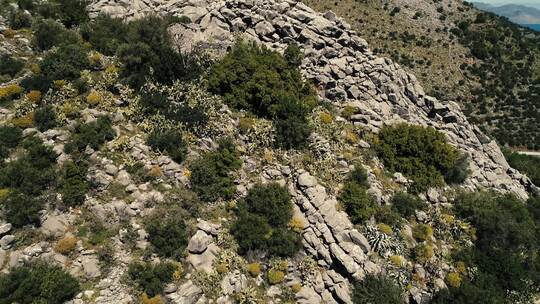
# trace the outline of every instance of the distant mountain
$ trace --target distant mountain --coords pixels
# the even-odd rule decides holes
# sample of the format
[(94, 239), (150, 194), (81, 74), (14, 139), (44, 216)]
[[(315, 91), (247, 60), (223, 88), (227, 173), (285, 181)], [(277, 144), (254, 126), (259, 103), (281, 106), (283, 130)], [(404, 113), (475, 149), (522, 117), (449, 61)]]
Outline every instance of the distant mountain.
[(512, 4), (500, 6), (495, 6), (488, 4), (479, 2), (475, 2), (474, 5), (478, 8), (482, 10), (494, 13), (501, 16), (507, 17), (511, 21), (518, 24), (540, 24), (540, 10), (533, 7), (526, 6), (522, 5), (516, 5)]

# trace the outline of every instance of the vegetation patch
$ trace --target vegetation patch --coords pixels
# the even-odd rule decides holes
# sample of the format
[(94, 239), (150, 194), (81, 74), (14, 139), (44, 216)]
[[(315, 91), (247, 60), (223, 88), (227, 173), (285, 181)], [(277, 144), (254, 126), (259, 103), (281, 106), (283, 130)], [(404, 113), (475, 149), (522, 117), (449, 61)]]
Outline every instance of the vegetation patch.
[(382, 276), (368, 275), (361, 281), (355, 282), (353, 286), (353, 292), (352, 297), (353, 303), (374, 303), (397, 304), (403, 303), (402, 295), (402, 291), (392, 279)]
[(129, 264), (128, 273), (129, 277), (136, 283), (140, 290), (148, 295), (148, 296), (153, 297), (162, 293), (165, 285), (173, 280), (173, 275), (176, 269), (176, 267), (171, 263), (162, 262), (157, 264), (143, 263), (136, 263)]
[(433, 128), (402, 124), (392, 126), (387, 126), (383, 128), (379, 134), (379, 140), (376, 146), (376, 152), (383, 162), (387, 170), (391, 172), (400, 172), (409, 178), (413, 180), (413, 184), (408, 188), (413, 193), (418, 193), (426, 190), (431, 187), (439, 187), (444, 185), (445, 177), (448, 173), (453, 172), (449, 177), (453, 177), (457, 176), (461, 179), (455, 179), (447, 178), (447, 182), (462, 182), (466, 174), (458, 174), (453, 170), (465, 170), (458, 161), (461, 157), (458, 151), (448, 144), (444, 135)]

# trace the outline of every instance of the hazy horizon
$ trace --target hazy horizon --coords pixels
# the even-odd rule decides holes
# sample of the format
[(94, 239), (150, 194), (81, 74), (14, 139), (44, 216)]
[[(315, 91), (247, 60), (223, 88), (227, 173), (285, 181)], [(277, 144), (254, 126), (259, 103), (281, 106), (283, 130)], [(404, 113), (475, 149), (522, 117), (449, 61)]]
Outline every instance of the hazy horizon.
[(489, 4), (496, 6), (509, 5), (507, 4), (523, 5), (533, 7), (539, 9), (540, 9), (540, 0), (527, 0), (519, 1), (499, 0), (476, 0), (472, 2), (481, 2)]

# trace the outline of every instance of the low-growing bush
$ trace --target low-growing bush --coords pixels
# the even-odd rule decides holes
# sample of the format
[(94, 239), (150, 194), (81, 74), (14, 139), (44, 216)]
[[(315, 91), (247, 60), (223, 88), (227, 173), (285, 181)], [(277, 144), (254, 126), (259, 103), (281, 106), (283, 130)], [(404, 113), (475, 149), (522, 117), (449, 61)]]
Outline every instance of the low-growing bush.
[(433, 230), (431, 226), (424, 224), (416, 224), (412, 229), (412, 234), (414, 238), (418, 241), (425, 241), (429, 239), (433, 234)]
[(22, 87), (16, 84), (12, 84), (2, 87), (0, 87), (0, 102), (7, 101), (14, 99), (20, 96), (20, 95), (23, 91)]
[(4, 304), (13, 303), (42, 303), (46, 304), (63, 303), (70, 300), (81, 290), (78, 282), (75, 278), (60, 267), (44, 261), (39, 261), (31, 264), (15, 267), (7, 274), (0, 275), (0, 303)]
[(100, 14), (90, 22), (83, 25), (80, 30), (82, 37), (92, 45), (95, 49), (104, 54), (110, 56), (115, 55), (118, 48), (124, 41), (127, 32), (127, 28), (122, 19), (118, 18), (114, 18), (105, 14)]
[(39, 194), (44, 190), (50, 187), (56, 179), (56, 172), (55, 167), (57, 155), (51, 147), (43, 145), (41, 141), (34, 137), (23, 140), (21, 145), (25, 150), (16, 160), (6, 163), (0, 165), (0, 188), (8, 188), (15, 189), (23, 193), (34, 196)]
[(0, 159), (3, 159), (8, 156), (11, 150), (12, 149), (18, 146), (18, 145), (22, 139), (22, 131), (19, 127), (5, 126), (0, 126)]
[(448, 178), (454, 182), (463, 180), (464, 172), (462, 172), (467, 161), (460, 161), (461, 156), (457, 150), (448, 144), (444, 135), (431, 127), (425, 127), (402, 124), (392, 126), (385, 126), (378, 135), (379, 139), (376, 145), (376, 152), (383, 162), (387, 170), (391, 172), (400, 172), (414, 181), (409, 189), (412, 193), (416, 193), (424, 191), (431, 187), (443, 186), (444, 182), (444, 175), (448, 174)]
[(54, 46), (58, 46), (62, 44), (70, 44), (77, 43), (79, 39), (75, 33), (66, 29), (63, 25), (51, 19), (42, 19), (44, 20), (39, 20), (32, 25), (33, 33), (32, 44), (39, 50), (43, 51), (51, 49)]
[(32, 17), (28, 14), (21, 10), (14, 10), (9, 16), (9, 25), (11, 28), (16, 30), (24, 28), (29, 28), (32, 24)]
[(375, 218), (377, 222), (383, 223), (390, 226), (395, 227), (401, 227), (403, 223), (403, 219), (400, 214), (396, 212), (390, 207), (386, 205), (378, 208), (375, 214)]
[(39, 130), (43, 132), (56, 127), (57, 126), (56, 113), (53, 107), (51, 106), (45, 106), (38, 108), (34, 113), (34, 120), (35, 124), (38, 129)]
[(53, 80), (46, 75), (40, 74), (33, 74), (22, 79), (20, 84), (25, 90), (30, 91), (34, 90), (46, 93), (52, 85)]
[(72, 236), (66, 236), (58, 241), (54, 248), (56, 252), (61, 253), (59, 254), (67, 255), (71, 253), (75, 248), (77, 244), (78, 239)]
[(157, 128), (148, 136), (147, 143), (153, 149), (160, 152), (165, 153), (171, 157), (175, 161), (179, 163), (183, 162), (186, 156), (187, 152), (187, 148), (186, 144), (183, 139), (180, 131), (175, 130), (171, 130), (157, 129)]
[(66, 27), (71, 28), (79, 25), (89, 20), (87, 9), (89, 2), (88, 0), (54, 0), (50, 3), (56, 7), (57, 17)]
[(148, 239), (154, 248), (154, 251), (159, 255), (163, 257), (174, 258), (178, 258), (182, 257), (184, 249), (186, 248), (188, 241), (186, 230), (186, 226), (182, 218), (177, 214), (171, 214), (166, 216), (162, 214), (157, 214), (152, 217), (146, 222), (145, 229), (148, 234)]
[(191, 165), (191, 175), (190, 179), (193, 189), (203, 201), (214, 201), (220, 198), (225, 200), (233, 197), (236, 189), (232, 178), (229, 173), (241, 167), (241, 161), (238, 153), (231, 140), (221, 140), (217, 151), (207, 153), (200, 159)]
[(17, 73), (21, 71), (25, 64), (21, 61), (8, 54), (1, 54), (0, 57), (0, 75), (8, 75), (12, 77), (14, 77)]
[(367, 192), (365, 188), (358, 184), (354, 182), (347, 182), (344, 186), (339, 196), (339, 201), (343, 206), (346, 212), (351, 220), (354, 224), (359, 224), (364, 222), (372, 217), (376, 213), (377, 209), (377, 204), (370, 196)]
[(83, 160), (79, 160), (77, 161), (67, 161), (64, 165), (58, 191), (61, 194), (63, 206), (68, 207), (73, 207), (81, 205), (84, 202), (86, 194), (89, 190), (90, 187), (86, 177), (88, 169), (88, 164)]
[(392, 205), (392, 210), (400, 214), (403, 218), (408, 218), (414, 215), (416, 210), (424, 210), (428, 207), (426, 203), (416, 196), (409, 194), (405, 192), (398, 192), (393, 196), (391, 201)]
[(176, 267), (170, 263), (163, 262), (158, 264), (140, 263), (133, 263), (129, 265), (128, 272), (129, 277), (137, 284), (139, 289), (151, 297), (161, 294), (163, 291), (164, 285), (172, 281)]
[(285, 273), (279, 270), (276, 270), (272, 269), (268, 271), (267, 277), (269, 284), (273, 285), (278, 284), (284, 281), (285, 277)]
[(8, 220), (14, 227), (22, 227), (26, 225), (30, 225), (39, 226), (41, 222), (39, 212), (44, 208), (43, 203), (39, 198), (27, 195), (16, 190), (8, 191), (8, 195), (0, 200), (0, 205), (2, 206), (4, 218)]
[(536, 156), (525, 155), (516, 153), (506, 153), (506, 158), (511, 167), (512, 167), (527, 175), (535, 185), (540, 185), (540, 157)]
[(238, 217), (230, 231), (236, 239), (240, 247), (240, 252), (244, 254), (253, 251), (267, 251), (270, 255), (287, 257), (292, 256), (302, 247), (300, 234), (292, 230), (289, 230), (288, 224), (291, 220), (293, 207), (290, 194), (286, 188), (275, 183), (265, 185), (257, 184), (250, 189), (245, 199), (240, 202), (238, 209)]
[(392, 279), (382, 276), (368, 274), (362, 281), (355, 282), (353, 286), (352, 301), (356, 304), (384, 303), (385, 304), (399, 304), (403, 303), (402, 291), (400, 288)]
[(72, 134), (70, 142), (65, 147), (65, 152), (70, 153), (77, 151), (81, 152), (88, 146), (95, 150), (99, 149), (102, 144), (115, 138), (116, 134), (111, 125), (111, 119), (107, 116), (102, 116), (89, 123), (79, 123)]
[(40, 64), (40, 67), (43, 72), (49, 79), (58, 80), (74, 80), (80, 77), (80, 73), (81, 71), (90, 67), (90, 63), (88, 57), (88, 50), (81, 45), (77, 44), (69, 44), (65, 45), (62, 45), (56, 49), (46, 54), (43, 60)]

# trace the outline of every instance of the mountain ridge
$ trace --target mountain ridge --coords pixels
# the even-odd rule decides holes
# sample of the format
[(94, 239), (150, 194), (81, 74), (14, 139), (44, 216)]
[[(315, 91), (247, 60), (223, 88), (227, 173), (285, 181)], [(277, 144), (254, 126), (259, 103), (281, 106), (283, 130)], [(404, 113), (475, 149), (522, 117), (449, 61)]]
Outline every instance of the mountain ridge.
[(482, 10), (494, 13), (501, 16), (506, 17), (511, 21), (518, 24), (540, 24), (540, 9), (523, 5), (510, 4), (498, 6), (488, 4), (480, 2), (472, 2), (476, 7)]

